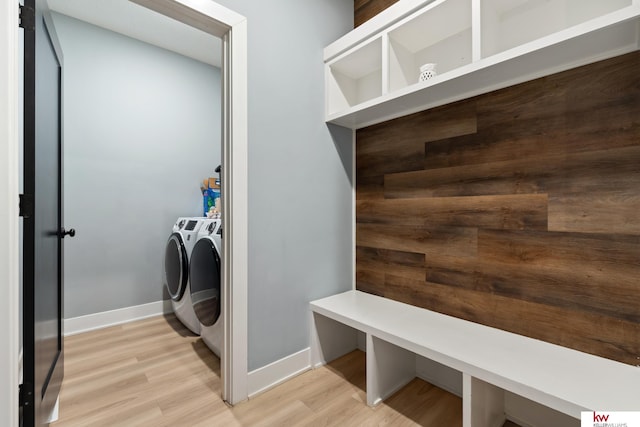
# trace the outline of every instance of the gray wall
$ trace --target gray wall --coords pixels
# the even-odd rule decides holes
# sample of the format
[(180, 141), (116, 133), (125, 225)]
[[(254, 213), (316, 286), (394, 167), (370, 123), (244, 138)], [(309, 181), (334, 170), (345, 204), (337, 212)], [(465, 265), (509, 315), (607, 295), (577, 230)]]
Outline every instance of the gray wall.
[(65, 208), (65, 226), (77, 229), (76, 238), (65, 240), (65, 319), (73, 317), (163, 300), (163, 291), (161, 271), (165, 244), (176, 217), (202, 215), (202, 202), (199, 185), (202, 179), (213, 174), (220, 161), (220, 74), (217, 68), (59, 14), (52, 14), (64, 54), (63, 97)]
[(352, 284), (352, 154), (351, 132), (337, 128), (330, 130), (324, 122), (324, 87), (323, 48), (353, 28), (353, 2), (344, 0), (272, 0), (267, 2), (251, 0), (215, 0), (248, 18), (249, 166), (249, 369), (253, 370), (307, 347), (309, 326), (308, 301), (350, 289)]

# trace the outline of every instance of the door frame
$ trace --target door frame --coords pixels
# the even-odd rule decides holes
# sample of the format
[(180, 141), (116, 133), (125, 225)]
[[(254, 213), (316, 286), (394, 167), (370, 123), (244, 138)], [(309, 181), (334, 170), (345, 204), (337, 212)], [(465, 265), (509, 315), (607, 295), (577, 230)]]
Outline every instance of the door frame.
[[(246, 18), (212, 1), (186, 0), (132, 0), (137, 3), (187, 24), (223, 38), (223, 122), (222, 157), (224, 163), (222, 189), (226, 197), (222, 209), (227, 237), (224, 241), (223, 282), (225, 293), (223, 304), (225, 326), (222, 371), (224, 380), (222, 398), (233, 405), (247, 399), (248, 394), (247, 382), (248, 366), (247, 336), (248, 332), (248, 167), (247, 32)], [(0, 145), (0, 283), (16, 284), (12, 286), (0, 286), (0, 343), (6, 343), (8, 352), (0, 352), (0, 414), (6, 414), (6, 420), (0, 420), (1, 425), (18, 425), (19, 315), (18, 283), (19, 279), (18, 158), (20, 139), (18, 133), (19, 65), (18, 60), (18, 1), (0, 2), (0, 139), (8, 142)]]
[(6, 414), (6, 419), (0, 421), (4, 425), (18, 425), (19, 419), (18, 405), (19, 363), (18, 359), (19, 345), (19, 227), (18, 206), (19, 184), (19, 149), (20, 139), (18, 133), (18, 90), (19, 86), (18, 69), (18, 1), (0, 2), (0, 141), (7, 141), (0, 144), (0, 284), (0, 328), (0, 343), (6, 343), (7, 352), (0, 352), (0, 414)]
[(222, 358), (223, 399), (233, 405), (247, 399), (248, 393), (247, 379), (248, 369), (247, 337), (248, 333), (248, 232), (248, 178), (247, 171), (248, 159), (247, 58), (247, 21), (245, 17), (212, 1), (192, 0), (129, 0), (186, 24), (221, 38), (223, 42), (222, 75), (223, 88), (222, 93), (223, 104), (222, 143), (222, 192), (223, 196), (222, 213), (226, 238), (222, 240), (224, 257), (222, 268), (223, 290), (224, 341)]

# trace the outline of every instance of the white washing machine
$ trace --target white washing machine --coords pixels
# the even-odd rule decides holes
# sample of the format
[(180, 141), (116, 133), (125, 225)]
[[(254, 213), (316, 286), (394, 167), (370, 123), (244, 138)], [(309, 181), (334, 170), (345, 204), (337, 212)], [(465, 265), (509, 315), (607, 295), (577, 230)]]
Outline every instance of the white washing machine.
[(198, 233), (206, 218), (202, 217), (180, 217), (173, 226), (172, 233), (168, 239), (165, 251), (164, 268), (164, 282), (170, 296), (175, 315), (186, 327), (196, 334), (200, 334), (200, 323), (194, 311), (191, 299), (189, 267), (192, 251), (197, 241)]
[(200, 335), (204, 342), (216, 355), (220, 357), (223, 341), (222, 290), (221, 270), (222, 266), (222, 221), (218, 219), (206, 219), (198, 234), (198, 239), (193, 249), (190, 259), (190, 287), (193, 309), (200, 323)]

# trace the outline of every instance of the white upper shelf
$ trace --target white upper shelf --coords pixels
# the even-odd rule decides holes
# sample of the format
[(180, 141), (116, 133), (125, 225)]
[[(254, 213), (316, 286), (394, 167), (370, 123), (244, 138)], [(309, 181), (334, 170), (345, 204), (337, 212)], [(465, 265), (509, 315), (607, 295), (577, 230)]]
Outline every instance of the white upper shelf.
[[(326, 121), (356, 129), (562, 71), (640, 49), (640, 0), (401, 0), (372, 19), (325, 48), (326, 100)], [(418, 82), (420, 65), (436, 62), (438, 75), (424, 82)]]

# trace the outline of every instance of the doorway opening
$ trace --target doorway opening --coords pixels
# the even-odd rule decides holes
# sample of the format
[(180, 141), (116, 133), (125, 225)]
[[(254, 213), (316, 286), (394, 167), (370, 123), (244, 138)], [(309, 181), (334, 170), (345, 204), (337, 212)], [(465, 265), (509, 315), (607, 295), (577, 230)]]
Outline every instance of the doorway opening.
[(185, 2), (169, 0), (164, 2), (152, 1), (148, 6), (144, 1), (138, 2), (142, 6), (222, 39), (221, 95), (222, 99), (221, 154), (223, 195), (222, 214), (225, 219), (224, 260), (222, 267), (224, 333), (223, 338), (223, 351), (221, 355), (222, 398), (232, 404), (246, 399), (246, 261), (247, 219), (246, 167), (246, 19), (214, 3), (205, 5), (190, 5)]
[(188, 25), (202, 30), (222, 39), (222, 80), (223, 84), (222, 131), (222, 191), (226, 196), (222, 208), (226, 237), (223, 243), (224, 259), (222, 267), (224, 329), (223, 350), (221, 356), (221, 369), (223, 384), (223, 399), (233, 405), (247, 398), (247, 372), (248, 368), (247, 345), (247, 333), (248, 211), (247, 160), (248, 156), (247, 97), (247, 18), (214, 2), (203, 2), (195, 0), (133, 0), (134, 2)]

